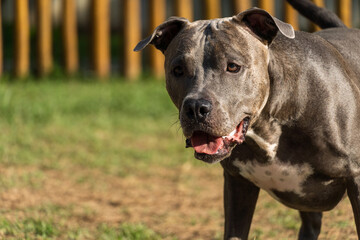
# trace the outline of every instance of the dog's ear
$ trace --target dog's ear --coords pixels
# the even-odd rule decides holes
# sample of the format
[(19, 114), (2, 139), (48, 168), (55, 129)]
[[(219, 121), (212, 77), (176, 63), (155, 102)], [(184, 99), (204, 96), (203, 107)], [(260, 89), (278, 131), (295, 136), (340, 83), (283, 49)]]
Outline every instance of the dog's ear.
[(270, 44), (277, 34), (279, 32), (285, 36), (289, 38), (295, 38), (295, 33), (293, 27), (289, 24), (285, 23), (274, 17), (264, 10), (257, 8), (252, 8), (245, 11), (235, 16), (234, 15), (234, 20), (243, 24), (253, 33), (261, 40), (263, 40)]
[(187, 19), (179, 17), (171, 17), (156, 28), (152, 34), (138, 43), (134, 49), (134, 51), (139, 51), (145, 48), (148, 44), (152, 44), (158, 49), (164, 53), (170, 43), (177, 34), (183, 29), (185, 25), (189, 23)]

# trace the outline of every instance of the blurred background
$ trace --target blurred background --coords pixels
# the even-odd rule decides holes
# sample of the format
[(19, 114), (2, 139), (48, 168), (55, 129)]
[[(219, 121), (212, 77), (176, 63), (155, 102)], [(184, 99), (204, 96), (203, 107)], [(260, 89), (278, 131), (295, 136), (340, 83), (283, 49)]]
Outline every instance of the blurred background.
[[(295, 29), (306, 31), (320, 30), (300, 16), (284, 0), (32, 0), (1, 0), (0, 37), (0, 239), (115, 239), (128, 240), (189, 239), (222, 239), (223, 229), (222, 188), (222, 170), (219, 164), (210, 166), (194, 159), (192, 149), (185, 149), (185, 141), (178, 122), (178, 112), (165, 91), (163, 63), (163, 55), (151, 46), (139, 53), (132, 52), (137, 42), (146, 37), (168, 17), (175, 15), (194, 20), (231, 16), (254, 6), (263, 8), (281, 20), (291, 23)], [(261, 192), (250, 234), (250, 239), (295, 239), (301, 222), (297, 212), (281, 205), (265, 193)], [(345, 198), (334, 210), (325, 213), (320, 239), (357, 239), (350, 203)], [(349, 27), (360, 28), (360, 0), (315, 0), (316, 4), (332, 9)]]
[[(290, 23), (298, 30), (311, 31), (319, 30), (296, 13), (284, 0), (140, 0), (104, 0), (100, 1), (92, 0), (2, 0), (1, 4), (3, 51), (0, 63), (4, 73), (8, 73), (20, 78), (29, 75), (40, 76), (45, 76), (52, 73), (65, 73), (70, 74), (79, 73), (85, 76), (97, 76), (103, 78), (110, 76), (123, 76), (130, 79), (135, 79), (143, 73), (154, 75), (161, 78), (163, 74), (163, 59), (161, 53), (151, 48), (147, 49), (142, 53), (131, 52), (137, 42), (149, 35), (155, 27), (171, 16), (177, 15), (193, 20), (232, 16), (251, 7), (257, 6), (265, 9), (273, 15), (282, 20)], [(315, 0), (316, 4), (326, 7), (337, 13), (348, 26), (355, 27), (360, 27), (359, 1), (345, 0)]]

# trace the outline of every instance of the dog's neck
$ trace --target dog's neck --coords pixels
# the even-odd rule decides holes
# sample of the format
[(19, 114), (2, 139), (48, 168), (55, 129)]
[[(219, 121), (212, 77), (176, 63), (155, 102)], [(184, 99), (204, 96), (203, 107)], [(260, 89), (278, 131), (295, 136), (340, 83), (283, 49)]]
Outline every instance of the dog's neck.
[(275, 119), (283, 125), (296, 120), (300, 117), (306, 106), (308, 100), (307, 98), (308, 94), (307, 93), (306, 84), (299, 84), (299, 81), (305, 81), (298, 76), (301, 71), (303, 63), (294, 57), (296, 49), (295, 43), (291, 40), (284, 39), (279, 36), (280, 39), (274, 41), (269, 49), (270, 53), (270, 58), (268, 67), (268, 71), (270, 80), (270, 93), (268, 101), (263, 111), (262, 115)]

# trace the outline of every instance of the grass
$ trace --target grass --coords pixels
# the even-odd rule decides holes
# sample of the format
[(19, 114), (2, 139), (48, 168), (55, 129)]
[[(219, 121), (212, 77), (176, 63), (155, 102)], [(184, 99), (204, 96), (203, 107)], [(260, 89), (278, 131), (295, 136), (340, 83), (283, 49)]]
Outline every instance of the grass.
[[(136, 173), (149, 174), (150, 165), (154, 163), (164, 165), (175, 166), (184, 162), (186, 158), (181, 154), (169, 161), (167, 156), (172, 152), (184, 152), (182, 146), (167, 142), (169, 136), (181, 136), (176, 125), (177, 114), (166, 93), (162, 83), (150, 82), (143, 82), (139, 84), (134, 84), (116, 81), (107, 84), (74, 81), (66, 82), (43, 80), (39, 82), (32, 81), (20, 83), (1, 83), (0, 88), (0, 128), (2, 133), (0, 137), (0, 163), (3, 168), (13, 169), (31, 168), (31, 171), (22, 173), (18, 171), (5, 175), (0, 175), (0, 184), (2, 191), (18, 188), (40, 189), (45, 180), (43, 170), (68, 171), (73, 168), (96, 169), (105, 174), (123, 177)], [(0, 223), (0, 232), (9, 238), (20, 239), (32, 239), (36, 238), (47, 239), (60, 237), (61, 228), (54, 224), (54, 219), (48, 216), (37, 218), (27, 217), (13, 220), (2, 219)], [(134, 224), (125, 223), (117, 227), (109, 226), (102, 224), (97, 227), (95, 233), (97, 239), (127, 239), (131, 240), (144, 239), (161, 239), (158, 235), (141, 224)], [(75, 231), (71, 229), (68, 238), (75, 239), (82, 239), (89, 230)], [(76, 179), (78, 183), (95, 181), (90, 177), (83, 175)], [(54, 210), (50, 215), (58, 214), (59, 210)]]
[[(158, 147), (164, 151), (176, 151), (183, 152), (183, 149), (178, 147), (177, 143), (171, 144), (163, 142), (170, 136), (182, 134), (178, 130), (176, 109), (172, 105), (163, 87), (158, 83), (143, 82), (141, 88), (138, 84), (118, 83), (114, 82), (110, 84), (70, 82), (65, 84), (47, 81), (42, 83), (34, 82), (19, 84), (2, 85), (0, 89), (0, 125), (4, 133), (0, 138), (2, 143), (0, 149), (0, 161), (4, 164), (12, 165), (21, 164), (32, 164), (40, 160), (44, 167), (59, 167), (57, 163), (43, 161), (44, 159), (65, 158), (72, 159), (73, 164), (84, 165), (125, 174), (118, 166), (119, 158), (122, 162), (121, 168), (127, 168), (137, 164), (142, 165), (144, 159), (148, 160), (147, 164), (154, 160), (160, 161), (164, 158), (159, 155)], [(181, 162), (185, 159), (180, 157), (170, 164)]]
[[(42, 79), (22, 82), (0, 82), (0, 239), (107, 239), (136, 240), (221, 239), (223, 229), (222, 194), (222, 173), (218, 166), (209, 166), (193, 159), (192, 151), (184, 148), (184, 140), (178, 122), (178, 114), (166, 92), (163, 81), (142, 81), (138, 83), (128, 83), (120, 79), (113, 79), (107, 83), (92, 81)], [(250, 239), (295, 239), (300, 224), (297, 212), (284, 207), (264, 194), (261, 195), (250, 234)], [(325, 216), (322, 239), (355, 239), (355, 231), (349, 202), (345, 203)]]
[(99, 239), (108, 240), (116, 239), (121, 240), (160, 240), (161, 238), (160, 236), (150, 229), (149, 229), (145, 226), (141, 224), (132, 225), (130, 224), (122, 224), (117, 228), (113, 228), (106, 225), (102, 225), (98, 228), (100, 233)]
[(61, 234), (59, 229), (54, 222), (31, 218), (27, 218), (23, 221), (11, 222), (5, 219), (0, 220), (0, 235), (8, 239), (53, 239), (57, 238), (72, 239), (76, 239), (89, 238), (94, 234), (94, 239), (111, 240), (160, 240), (161, 236), (156, 233), (142, 224), (130, 224), (126, 223), (116, 227), (109, 226), (105, 224), (98, 225), (95, 235), (94, 233), (91, 234), (84, 229), (79, 229), (65, 233), (67, 234)]

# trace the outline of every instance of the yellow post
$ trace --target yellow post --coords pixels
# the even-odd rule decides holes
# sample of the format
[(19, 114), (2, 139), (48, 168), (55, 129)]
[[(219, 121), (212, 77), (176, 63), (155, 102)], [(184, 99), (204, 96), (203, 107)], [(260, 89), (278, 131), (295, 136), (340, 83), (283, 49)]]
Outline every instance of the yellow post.
[(48, 74), (52, 68), (52, 47), (51, 14), (51, 0), (37, 0), (36, 4), (37, 10), (37, 16), (36, 20), (37, 28), (37, 64), (38, 74), (41, 76)]
[(109, 4), (109, 0), (92, 0), (92, 17), (93, 25), (92, 23), (93, 33), (93, 67), (96, 75), (103, 79), (108, 77), (110, 69), (110, 27), (109, 23), (110, 19)]
[(0, 1), (0, 76), (2, 75), (3, 71), (3, 47), (2, 36), (3, 38), (2, 33), (2, 27), (1, 29), (2, 23), (2, 17), (1, 10), (2, 12), (1, 4), (1, 0)]
[(275, 15), (275, 7), (274, 0), (260, 0), (259, 3), (259, 7), (265, 10), (273, 16)]
[(295, 30), (299, 30), (298, 18), (298, 14), (297, 12), (289, 3), (285, 2), (285, 21), (290, 24), (292, 25)]
[(344, 23), (347, 27), (351, 27), (352, 25), (352, 1), (350, 0), (339, 0), (338, 3), (338, 12), (339, 16)]
[(127, 79), (132, 80), (136, 79), (139, 75), (141, 71), (141, 54), (137, 53), (132, 50), (137, 43), (141, 40), (141, 15), (140, 0), (124, 0), (123, 11), (124, 20), (123, 18), (124, 30), (124, 65), (123, 63), (124, 70), (124, 74)]
[(63, 0), (62, 3), (63, 12), (62, 13), (62, 19), (63, 23), (62, 28), (62, 34), (64, 50), (64, 57), (65, 71), (67, 74), (71, 74), (75, 73), (78, 69), (78, 40), (77, 29), (76, 6), (76, 2), (73, 0)]
[[(313, 0), (313, 1), (317, 6), (321, 7), (325, 7), (324, 0)], [(322, 29), (321, 28), (315, 24), (311, 24), (314, 31), (318, 31)]]
[(221, 1), (217, 0), (204, 0), (205, 2), (205, 18), (208, 19), (212, 19), (221, 17)]
[[(150, 0), (150, 27), (152, 31), (154, 29), (164, 21), (166, 17), (166, 1), (164, 0)], [(164, 76), (164, 57), (162, 53), (153, 47), (151, 47), (149, 51), (150, 51), (150, 59), (152, 71), (155, 76), (160, 79), (160, 78)]]
[(251, 8), (251, 0), (232, 0), (232, 1), (234, 12), (232, 13), (237, 14), (250, 8)]
[(30, 46), (29, 23), (29, 12), (28, 1), (20, 0), (15, 0), (14, 12), (15, 22), (15, 45), (14, 68), (14, 73), (16, 77), (24, 77), (28, 75), (29, 71), (29, 58)]
[(177, 16), (186, 18), (191, 21), (193, 20), (193, 0), (176, 0), (175, 3), (175, 13)]

